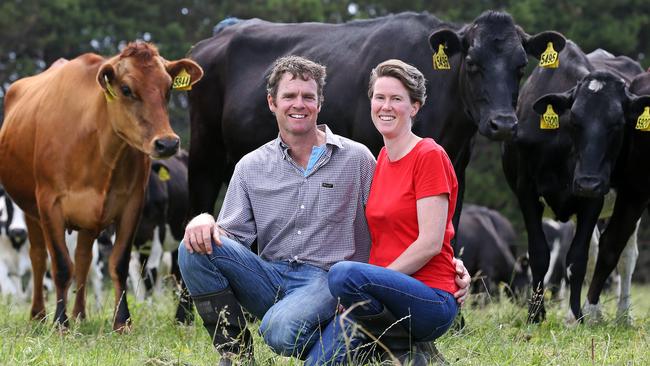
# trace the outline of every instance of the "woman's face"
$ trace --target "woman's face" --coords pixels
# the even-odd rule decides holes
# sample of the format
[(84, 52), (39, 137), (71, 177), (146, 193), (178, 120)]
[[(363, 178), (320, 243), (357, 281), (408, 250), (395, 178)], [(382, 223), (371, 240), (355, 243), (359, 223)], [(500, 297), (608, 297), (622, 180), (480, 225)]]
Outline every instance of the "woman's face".
[(409, 133), (411, 129), (411, 120), (417, 113), (420, 107), (420, 103), (411, 101), (407, 90), (400, 80), (392, 77), (383, 76), (377, 79), (374, 84), (374, 89), (371, 101), (371, 116), (376, 129), (381, 133), (384, 138), (394, 138), (405, 133)]

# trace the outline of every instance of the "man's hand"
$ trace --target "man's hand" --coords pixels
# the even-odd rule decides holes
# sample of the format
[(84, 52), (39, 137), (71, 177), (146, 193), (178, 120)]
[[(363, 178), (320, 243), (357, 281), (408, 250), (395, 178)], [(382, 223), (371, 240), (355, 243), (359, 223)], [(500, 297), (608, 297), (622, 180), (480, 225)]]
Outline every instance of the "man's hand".
[(213, 240), (218, 247), (222, 245), (219, 237), (221, 230), (217, 225), (212, 215), (204, 213), (195, 217), (187, 224), (183, 240), (186, 249), (191, 253), (195, 252), (203, 254), (212, 254), (212, 242)]
[(455, 278), (455, 281), (460, 290), (453, 294), (459, 304), (462, 305), (466, 299), (469, 293), (469, 287), (471, 283), (471, 278), (462, 260), (457, 258), (453, 258), (453, 263), (454, 263), (457, 275)]

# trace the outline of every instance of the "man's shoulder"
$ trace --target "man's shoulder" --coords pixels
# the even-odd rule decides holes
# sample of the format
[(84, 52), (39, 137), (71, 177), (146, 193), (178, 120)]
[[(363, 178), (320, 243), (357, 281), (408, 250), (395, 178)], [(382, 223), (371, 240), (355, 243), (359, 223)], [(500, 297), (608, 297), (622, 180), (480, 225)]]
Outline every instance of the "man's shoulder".
[(238, 161), (236, 165), (240, 168), (246, 168), (253, 167), (261, 165), (266, 165), (273, 162), (274, 160), (279, 158), (281, 154), (278, 149), (279, 149), (278, 142), (277, 140), (272, 140), (245, 155)]

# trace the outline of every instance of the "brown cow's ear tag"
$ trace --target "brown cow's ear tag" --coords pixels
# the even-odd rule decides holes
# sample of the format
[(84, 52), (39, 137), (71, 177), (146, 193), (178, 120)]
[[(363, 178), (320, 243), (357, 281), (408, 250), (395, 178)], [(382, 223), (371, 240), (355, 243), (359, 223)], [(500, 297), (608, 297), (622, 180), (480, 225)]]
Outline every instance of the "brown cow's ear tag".
[(552, 42), (548, 42), (546, 50), (542, 54), (540, 58), (539, 66), (543, 68), (558, 68), (559, 64), (559, 57), (558, 52), (554, 50)]
[(117, 96), (110, 83), (107, 75), (104, 75), (104, 79), (106, 88), (104, 92), (107, 101), (110, 102), (114, 100)]
[(444, 51), (444, 45), (439, 43), (438, 50), (433, 56), (433, 69), (436, 70), (450, 70), (450, 66), (448, 58)]
[(637, 122), (635, 128), (636, 129), (645, 132), (649, 132), (650, 130), (650, 107), (646, 106), (644, 109), (643, 113), (637, 118)]
[(170, 176), (169, 172), (166, 168), (161, 166), (159, 170), (158, 175), (159, 179), (163, 182), (170, 180)]
[(545, 113), (541, 116), (540, 121), (540, 129), (559, 129), (559, 117), (553, 109), (552, 105), (548, 103)]
[(187, 91), (191, 90), (191, 77), (189, 73), (187, 72), (185, 68), (183, 68), (176, 76), (173, 81), (173, 86), (172, 86), (174, 90)]

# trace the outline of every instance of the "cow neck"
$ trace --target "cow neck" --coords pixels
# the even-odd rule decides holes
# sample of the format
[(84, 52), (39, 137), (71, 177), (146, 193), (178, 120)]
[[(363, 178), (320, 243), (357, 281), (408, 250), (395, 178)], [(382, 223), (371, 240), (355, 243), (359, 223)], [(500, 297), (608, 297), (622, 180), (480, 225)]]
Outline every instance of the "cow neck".
[[(103, 122), (98, 121), (97, 132), (98, 136), (99, 152), (102, 162), (112, 170), (117, 166), (117, 162), (122, 158), (125, 152), (129, 147), (128, 143), (120, 136), (114, 130), (110, 119), (115, 118), (106, 104), (104, 104), (107, 118), (103, 121), (106, 125), (102, 126), (99, 124)], [(106, 103), (102, 94), (101, 96), (102, 102)]]

